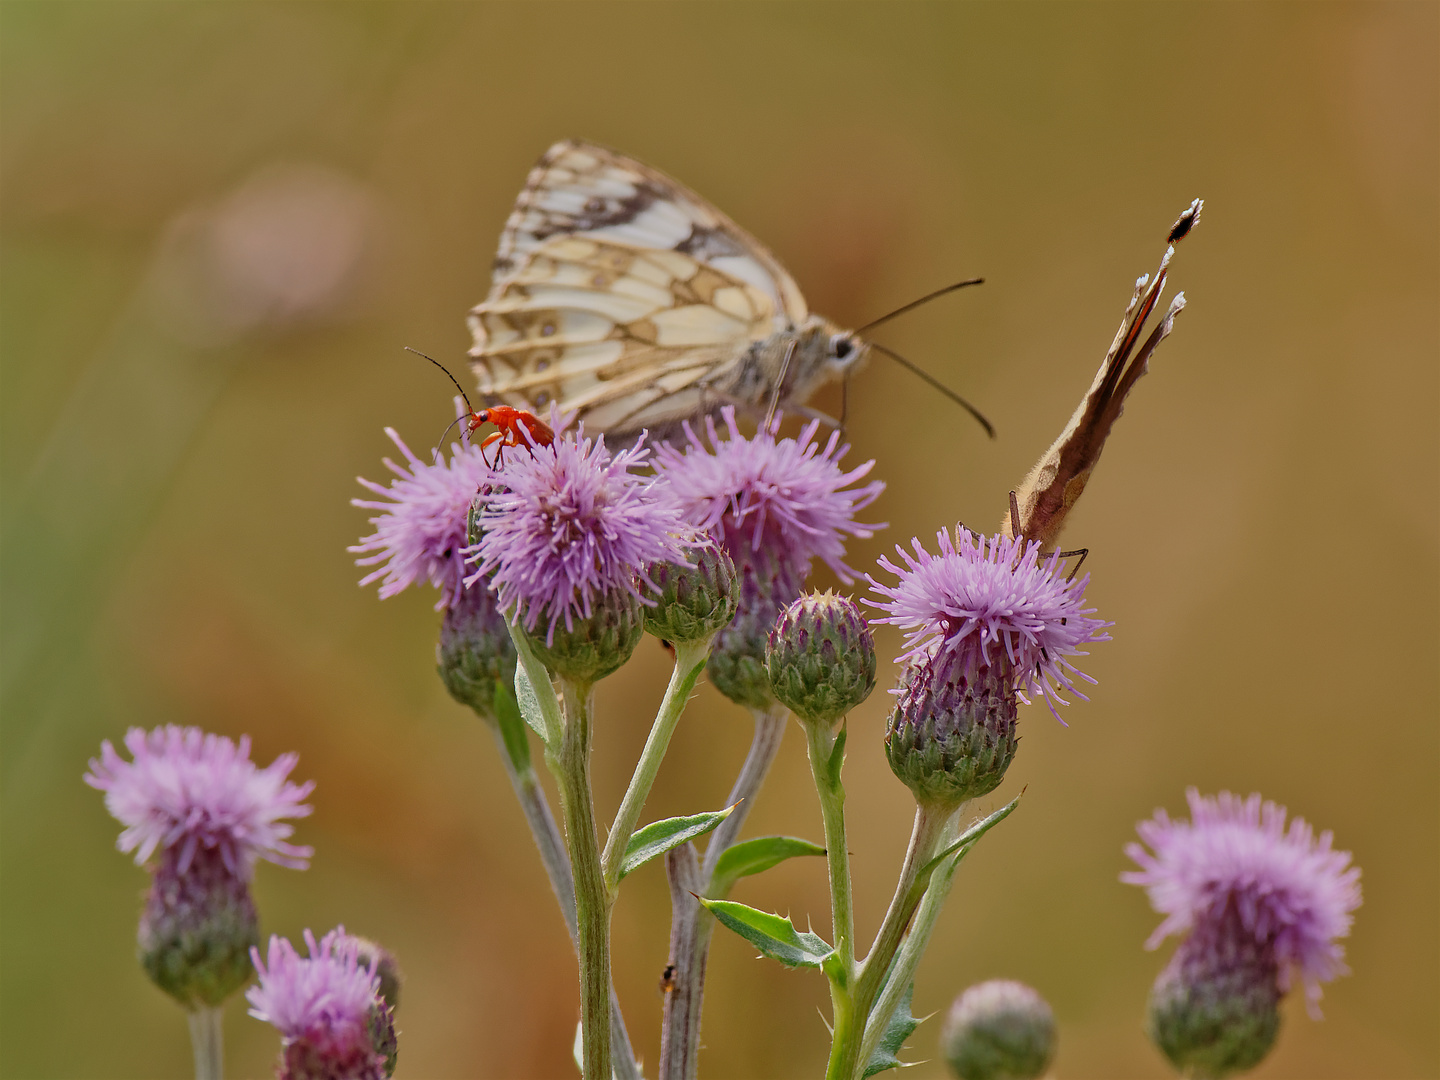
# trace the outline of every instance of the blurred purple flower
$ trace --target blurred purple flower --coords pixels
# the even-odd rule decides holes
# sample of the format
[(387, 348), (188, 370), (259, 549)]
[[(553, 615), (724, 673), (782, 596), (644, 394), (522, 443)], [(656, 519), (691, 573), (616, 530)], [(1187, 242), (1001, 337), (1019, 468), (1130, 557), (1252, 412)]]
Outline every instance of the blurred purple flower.
[(548, 620), (547, 644), (561, 619), (570, 630), (576, 617), (589, 618), (596, 602), (617, 591), (639, 596), (636, 578), (653, 588), (644, 568), (652, 562), (682, 559), (693, 530), (686, 525), (664, 479), (642, 477), (630, 471), (644, 462), (651, 452), (639, 444), (611, 455), (602, 438), (557, 438), (552, 444), (510, 454), (481, 498), (483, 535), (469, 556), (479, 567), (466, 580), (467, 586), (486, 578), (499, 597), (500, 609), (513, 614), (518, 607), (525, 630), (533, 632), (542, 619)]
[(1085, 697), (1075, 686), (1074, 677), (1094, 682), (1065, 659), (1080, 654), (1079, 645), (1110, 639), (1103, 629), (1114, 624), (1090, 617), (1096, 609), (1083, 607), (1088, 575), (1072, 582), (1062, 575), (1058, 554), (1041, 561), (1040, 544), (1001, 536), (976, 536), (958, 526), (954, 543), (944, 530), (937, 534), (940, 554), (934, 557), (914, 538), (914, 555), (897, 546), (904, 569), (881, 557), (879, 567), (899, 577), (895, 586), (885, 585), (866, 575), (873, 591), (882, 598), (864, 602), (889, 614), (873, 621), (893, 624), (907, 631), (902, 661), (932, 662), (942, 681), (998, 664), (1009, 665), (1022, 700), (1027, 693), (1043, 697), (1058, 720), (1057, 704), (1068, 704), (1058, 693), (1063, 690)]
[(100, 760), (92, 759), (84, 782), (104, 792), (108, 811), (125, 826), (116, 844), (122, 852), (136, 850), (136, 863), (145, 863), (157, 848), (175, 852), (174, 874), (184, 875), (198, 852), (217, 852), (230, 874), (242, 882), (249, 880), (257, 857), (292, 868), (305, 868), (314, 849), (286, 842), (294, 827), (280, 820), (310, 815), (312, 808), (301, 801), (315, 788), (313, 780), (300, 786), (285, 780), (299, 759), (295, 753), (283, 754), (263, 770), (249, 760), (250, 738), (242, 735), (238, 745), (225, 737), (171, 725), (148, 732), (132, 727), (123, 741), (135, 760), (126, 762), (107, 739), (102, 743)]
[(1313, 1016), (1321, 994), (1320, 983), (1347, 972), (1338, 938), (1348, 936), (1361, 896), (1359, 868), (1350, 866), (1351, 853), (1332, 850), (1333, 834), (1325, 830), (1317, 840), (1310, 825), (1296, 817), (1286, 831), (1286, 809), (1255, 794), (1243, 799), (1228, 792), (1204, 798), (1193, 787), (1186, 792), (1193, 820), (1172, 821), (1163, 809), (1136, 828), (1151, 850), (1133, 842), (1125, 851), (1142, 869), (1121, 874), (1122, 881), (1146, 887), (1153, 909), (1167, 916), (1145, 944), (1153, 950), (1168, 934), (1204, 933), (1231, 917), (1264, 948), (1273, 950), (1282, 992), (1289, 989), (1293, 972), (1302, 980)]
[(251, 952), (259, 983), (246, 991), (250, 1015), (275, 1026), (282, 1036), (281, 1080), (381, 1080), (393, 1070), (394, 1024), (382, 999), (375, 958), (366, 966), (360, 961), (361, 942), (338, 927), (317, 942), (308, 928), (303, 935), (310, 956), (302, 958), (288, 940), (272, 935), (264, 962), (257, 948)]
[(436, 609), (446, 608), (459, 593), (467, 571), (462, 555), (467, 543), (467, 515), (478, 488), (493, 475), (478, 446), (452, 444), (450, 458), (427, 463), (416, 457), (392, 428), (384, 429), (408, 462), (403, 468), (387, 457), (383, 462), (396, 476), (387, 487), (361, 477), (358, 483), (390, 501), (351, 500), (356, 507), (381, 511), (380, 515), (369, 519), (376, 531), (347, 550), (358, 554), (373, 553), (355, 561), (359, 566), (377, 566), (360, 581), (362, 587), (380, 580), (380, 598), (392, 597), (422, 578), (442, 591)]
[(838, 463), (850, 447), (839, 445), (839, 431), (832, 432), (823, 448), (815, 439), (819, 421), (809, 423), (797, 439), (777, 439), (772, 429), (744, 439), (737, 426), (733, 406), (722, 410), (729, 437), (721, 439), (712, 416), (705, 419), (708, 442), (698, 437), (687, 422), (684, 429), (690, 443), (683, 451), (664, 443), (656, 451), (656, 472), (666, 478), (687, 519), (722, 543), (738, 567), (750, 561), (755, 553), (768, 552), (800, 581), (808, 575), (811, 561), (819, 557), (847, 584), (854, 573), (844, 562), (846, 536), (867, 538), (884, 525), (856, 523), (854, 514), (874, 501), (885, 487), (879, 480), (850, 489), (874, 467), (873, 459), (846, 473)]

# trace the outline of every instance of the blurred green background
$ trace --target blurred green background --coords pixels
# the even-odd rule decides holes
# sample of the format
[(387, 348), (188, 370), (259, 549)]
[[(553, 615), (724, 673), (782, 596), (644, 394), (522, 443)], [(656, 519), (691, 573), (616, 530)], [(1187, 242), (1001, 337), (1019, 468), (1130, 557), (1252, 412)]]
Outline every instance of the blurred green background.
[[(571, 951), (488, 736), (434, 678), (432, 593), (379, 602), (343, 550), (367, 529), (354, 476), (384, 477), (385, 424), (426, 448), (450, 417), (450, 387), (405, 344), (460, 363), (500, 227), (532, 161), (555, 139), (577, 135), (613, 145), (681, 178), (774, 247), (819, 311), (854, 326), (947, 281), (983, 274), (988, 283), (893, 323), (880, 336), (979, 403), (1000, 429), (992, 444), (952, 405), (878, 356), (854, 384), (853, 462), (873, 457), (889, 488), (870, 515), (891, 527), (852, 549), (853, 565), (959, 520), (992, 527), (1012, 486), (1059, 430), (1108, 346), (1135, 277), (1154, 268), (1166, 227), (1196, 194), (1208, 204), (1170, 279), (1191, 304), (1139, 387), (1065, 538), (1090, 548), (1091, 598), (1116, 629), (1084, 665), (1100, 685), (1059, 724), (1031, 708), (1018, 761), (987, 807), (1029, 786), (1021, 808), (965, 865), (919, 977), (916, 1012), (939, 1012), (969, 982), (1002, 975), (1030, 981), (1054, 1004), (1061, 1029), (1057, 1077), (1159, 1077), (1168, 1073), (1139, 1030), (1145, 995), (1165, 956), (1141, 948), (1158, 917), (1118, 878), (1134, 823), (1161, 805), (1180, 813), (1185, 786), (1262, 792), (1333, 832), (1364, 870), (1365, 902), (1346, 947), (1355, 973), (1328, 988), (1319, 1024), (1289, 1001), (1278, 1049), (1256, 1075), (1274, 1077), (1440, 1076), (1440, 699), (1437, 659), (1440, 324), (1437, 320), (1437, 7), (1433, 5), (612, 5), (7, 3), (0, 7), (0, 272), (3, 276), (3, 812), (0, 816), (0, 1072), (9, 1077), (183, 1077), (191, 1067), (182, 1014), (143, 978), (132, 951), (144, 874), (113, 849), (117, 827), (80, 777), (101, 739), (168, 721), (253, 737), (260, 762), (293, 748), (318, 788), (297, 837), (318, 849), (307, 873), (261, 866), (256, 885), (266, 933), (345, 925), (389, 944), (407, 968), (400, 1077), (568, 1077), (577, 998)], [(827, 1044), (823, 979), (761, 963), (736, 937), (716, 936), (701, 1066), (709, 1077), (817, 1075)], [(887, 694), (852, 715), (848, 773), (859, 926), (874, 932), (908, 835), (911, 802), (879, 750)], [(687, 716), (647, 809), (648, 818), (718, 806), (749, 741), (749, 718), (705, 688)], [(669, 901), (655, 867), (630, 879), (615, 916), (616, 980), (641, 1052), (655, 1062)], [(596, 772), (602, 818), (614, 811), (667, 672), (654, 641), (601, 690)], [(820, 822), (798, 734), (792, 730), (749, 828), (820, 836)], [(807, 860), (745, 883), (736, 898), (828, 925), (823, 864)], [(226, 1019), (232, 1076), (268, 1075), (277, 1041), (233, 1000)], [(910, 1040), (918, 1077), (939, 1077), (937, 1018)]]

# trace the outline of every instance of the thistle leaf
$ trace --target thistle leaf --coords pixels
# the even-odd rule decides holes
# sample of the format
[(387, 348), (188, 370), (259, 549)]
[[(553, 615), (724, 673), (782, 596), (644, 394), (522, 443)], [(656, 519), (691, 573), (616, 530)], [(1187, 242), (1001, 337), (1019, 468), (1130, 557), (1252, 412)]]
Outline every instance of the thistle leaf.
[(734, 810), (732, 806), (721, 811), (703, 813), (685, 817), (676, 817), (653, 822), (635, 831), (630, 837), (620, 868), (620, 879), (645, 863), (664, 853), (711, 831)]
[(736, 902), (702, 898), (698, 901), (716, 916), (718, 921), (753, 944), (765, 955), (789, 967), (820, 968), (835, 950), (821, 938), (813, 933), (796, 931), (789, 918), (758, 910)]
[(762, 836), (738, 843), (727, 849), (717, 861), (712, 878), (711, 894), (723, 897), (739, 878), (760, 873), (790, 858), (800, 856), (822, 856), (827, 853), (825, 848), (803, 839), (785, 836)]
[(911, 1014), (911, 1008), (914, 986), (912, 981), (894, 1011), (863, 1072), (863, 1078), (891, 1069), (905, 1067), (910, 1063), (903, 1062), (897, 1057), (905, 1042), (921, 1022)]

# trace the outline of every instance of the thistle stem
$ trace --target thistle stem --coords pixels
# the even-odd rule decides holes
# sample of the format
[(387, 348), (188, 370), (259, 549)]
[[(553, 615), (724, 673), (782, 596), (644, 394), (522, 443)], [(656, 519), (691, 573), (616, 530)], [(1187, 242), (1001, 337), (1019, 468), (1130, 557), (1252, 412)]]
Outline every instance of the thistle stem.
[[(498, 723), (484, 717), (499, 745), (501, 759), (528, 825), (572, 943), (578, 952), (578, 932), (573, 877), (565, 843), (528, 755), (528, 745), (523, 756), (513, 753)], [(612, 986), (610, 991), (612, 1067), (619, 1080), (639, 1080), (641, 1073), (634, 1056), (617, 997)], [(523, 729), (518, 733), (521, 739), (526, 738)]]
[(855, 1070), (855, 1062), (864, 1026), (864, 1014), (856, 1014), (853, 912), (849, 858), (843, 809), (845, 794), (840, 776), (845, 732), (843, 723), (837, 733), (825, 724), (805, 723), (808, 754), (822, 812), (831, 893), (832, 929), (839, 972), (829, 971), (832, 1001), (832, 1049), (826, 1073), (827, 1080), (850, 1080)]
[(563, 700), (563, 728), (558, 745), (547, 746), (546, 760), (557, 780), (569, 843), (576, 906), (581, 999), (582, 1069), (584, 1080), (610, 1080), (610, 905), (601, 864), (590, 774), (592, 700), (591, 687), (560, 680)]
[[(854, 1006), (857, 1017), (867, 1017), (878, 993), (886, 983), (886, 975), (911, 919), (925, 894), (930, 877), (920, 874), (941, 849), (944, 841), (952, 835), (952, 824), (958, 819), (960, 808), (947, 809), (921, 804), (917, 808), (911, 837), (894, 895), (869, 954), (858, 967)], [(857, 1061), (868, 1062), (868, 1057), (857, 1057)], [(855, 1034), (858, 1039), (863, 1032), (856, 1030)], [(868, 1023), (862, 1023), (868, 1032)]]
[(669, 958), (673, 988), (665, 994), (659, 1072), (660, 1080), (694, 1080), (698, 1073), (698, 1056), (708, 951), (715, 919), (696, 902), (691, 892), (712, 897), (710, 883), (719, 858), (736, 840), (777, 753), (790, 715), (783, 706), (774, 705), (768, 709), (754, 709), (755, 732), (749, 752), (726, 802), (736, 808), (711, 834), (702, 865), (695, 869), (696, 858), (691, 844), (668, 853), (666, 866), (672, 894), (671, 948)]
[[(960, 860), (952, 856), (933, 871), (908, 933), (905, 937), (894, 962), (893, 968), (874, 1007), (870, 1009), (857, 1061), (868, 1062), (890, 1019), (913, 979), (950, 889)], [(951, 818), (937, 846), (941, 850), (955, 835), (955, 818)]]
[(612, 904), (618, 888), (622, 866), (627, 847), (659, 770), (670, 740), (709, 655), (712, 635), (700, 641), (675, 644), (675, 662), (670, 681), (648, 738), (608, 835), (602, 858), (603, 875)]
[(223, 1080), (223, 1037), (221, 1008), (201, 1006), (186, 1012), (191, 1036), (194, 1059), (196, 1080)]

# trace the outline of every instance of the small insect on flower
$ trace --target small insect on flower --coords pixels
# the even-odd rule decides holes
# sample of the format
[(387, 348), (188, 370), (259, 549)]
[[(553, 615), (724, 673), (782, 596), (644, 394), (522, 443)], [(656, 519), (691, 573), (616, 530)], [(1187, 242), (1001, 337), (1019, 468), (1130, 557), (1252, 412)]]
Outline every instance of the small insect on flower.
[(496, 458), (492, 467), (498, 468), (503, 462), (503, 448), (508, 447), (522, 447), (528, 449), (534, 446), (547, 446), (553, 443), (555, 436), (553, 430), (531, 412), (507, 406), (493, 406), (473, 413), (468, 418), (468, 428), (472, 433), (487, 423), (493, 424), (497, 430), (486, 437), (480, 444), (482, 455), (487, 447), (497, 445)]
[(407, 347), (409, 351), (428, 360), (443, 371), (459, 391), (469, 414), (457, 417), (441, 436), (441, 442), (454, 424), (464, 421), (468, 432), (473, 433), (488, 423), (498, 428), (481, 442), (480, 449), (483, 457), (485, 449), (493, 445), (497, 446), (495, 462), (491, 463), (487, 457), (486, 464), (492, 468), (498, 468), (503, 462), (503, 448), (521, 446), (528, 450), (536, 446), (550, 446), (555, 438), (554, 430), (529, 411), (508, 406), (498, 405), (475, 411), (464, 389), (445, 366), (428, 355)]

